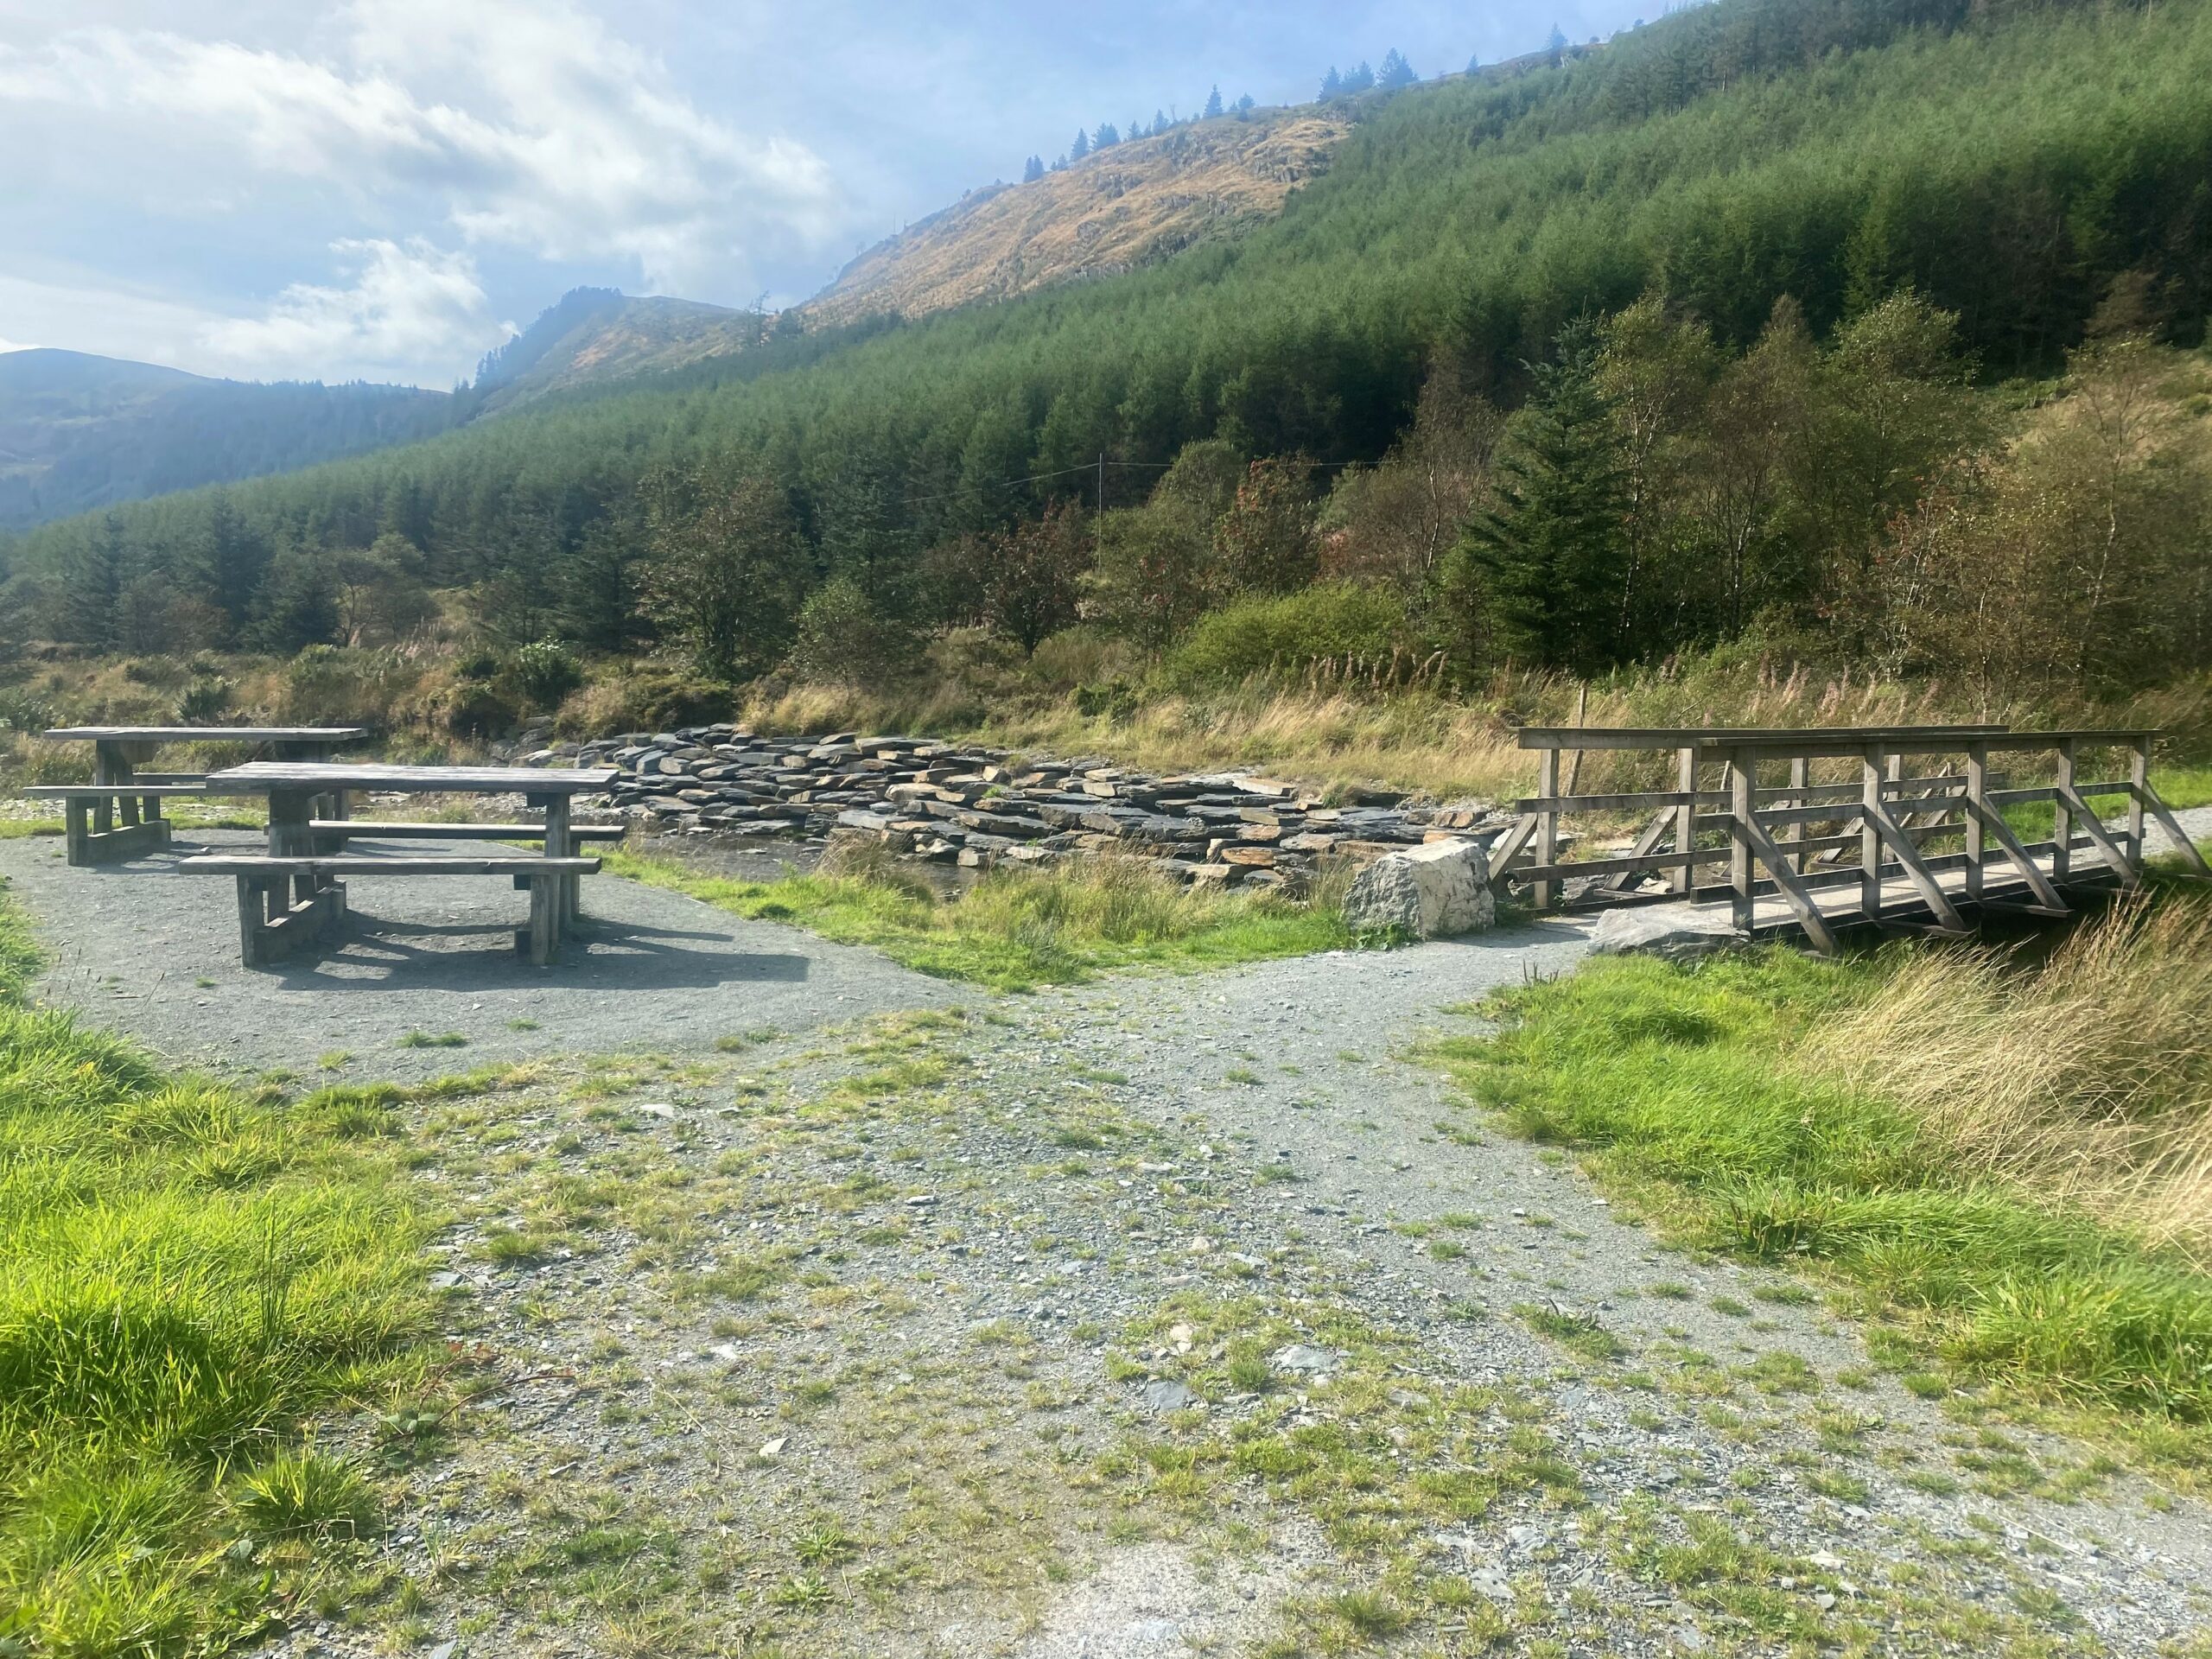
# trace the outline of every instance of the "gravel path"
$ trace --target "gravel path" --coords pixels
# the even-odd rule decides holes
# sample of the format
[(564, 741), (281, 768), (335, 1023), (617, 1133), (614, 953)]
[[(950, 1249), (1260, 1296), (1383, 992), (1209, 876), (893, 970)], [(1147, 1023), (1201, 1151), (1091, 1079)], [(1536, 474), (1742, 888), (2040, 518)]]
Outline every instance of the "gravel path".
[[(58, 838), (0, 839), (0, 871), (34, 916), (51, 966), (35, 993), (47, 1001), (79, 1007), (180, 1063), (225, 1069), (302, 1069), (334, 1050), (354, 1054), (374, 1076), (404, 1079), (555, 1054), (704, 1050), (726, 1034), (764, 1028), (798, 1031), (879, 1010), (936, 1006), (961, 999), (957, 988), (906, 970), (876, 955), (771, 925), (749, 922), (683, 896), (606, 876), (585, 880), (585, 919), (552, 968), (534, 969), (512, 950), (514, 930), (527, 921), (527, 897), (494, 877), (349, 879), (347, 928), (340, 945), (269, 969), (246, 970), (239, 962), (234, 886), (229, 879), (170, 874), (175, 856), (202, 849), (259, 849), (258, 834), (205, 830), (179, 842), (175, 854), (98, 868), (70, 869)], [(409, 1033), (461, 1035), (467, 1046), (400, 1048)], [(442, 843), (412, 842), (406, 850), (444, 850)]]
[[(176, 1054), (262, 1067), (352, 1048), (348, 1077), (418, 1075), (501, 1058), (554, 1057), (526, 1076), (406, 1103), (411, 1166), (448, 1217), (434, 1278), (454, 1358), (425, 1414), (391, 1411), (346, 1430), (385, 1481), (394, 1518), (369, 1570), (312, 1600), (270, 1659), (745, 1653), (1164, 1659), (1179, 1652), (1405, 1652), (2187, 1654), (2212, 1618), (2212, 1516), (2120, 1473), (2092, 1451), (1916, 1378), (1868, 1330), (1786, 1275), (1673, 1250), (1609, 1205), (1566, 1159), (1501, 1135), (1421, 1058), (1428, 1035), (1472, 1030), (1484, 991), (1573, 970), (1586, 949), (1581, 926), (1554, 923), (1384, 954), (1335, 955), (1004, 999), (963, 995), (857, 952), (609, 879), (587, 888), (600, 930), (570, 965), (535, 979), (503, 949), (520, 900), (483, 882), (359, 884), (361, 935), (323, 963), (250, 976), (234, 964), (229, 883), (139, 874), (67, 871), (53, 843), (0, 842), (0, 865), (65, 957), (47, 989)], [(461, 1056), (396, 1047), (406, 1030), (465, 1032)]]

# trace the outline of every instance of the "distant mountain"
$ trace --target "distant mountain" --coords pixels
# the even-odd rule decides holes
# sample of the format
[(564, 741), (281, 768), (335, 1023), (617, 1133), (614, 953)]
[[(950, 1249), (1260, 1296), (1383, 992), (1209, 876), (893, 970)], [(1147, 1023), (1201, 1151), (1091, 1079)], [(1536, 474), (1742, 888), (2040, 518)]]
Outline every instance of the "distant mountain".
[(914, 317), (978, 301), (1003, 299), (1063, 281), (1116, 274), (1156, 261), (1203, 238), (1275, 217), (1294, 189), (1319, 178), (1351, 125), (1350, 105), (1266, 111), (1183, 125), (1156, 137), (1121, 142), (1034, 181), (980, 189), (861, 254), (821, 294), (798, 308), (808, 324), (848, 321), (884, 311)]
[(574, 386), (683, 368), (704, 359), (732, 353), (760, 342), (773, 322), (759, 313), (664, 296), (630, 297), (615, 289), (580, 288), (566, 295), (524, 331), (485, 358), (468, 395), (473, 413), (489, 413)]
[(208, 378), (168, 368), (60, 350), (34, 349), (0, 354), (0, 530), (16, 529), (142, 497), (280, 472), (430, 435), (452, 423), (453, 399), (444, 393), (395, 386), (304, 383), (257, 385)]

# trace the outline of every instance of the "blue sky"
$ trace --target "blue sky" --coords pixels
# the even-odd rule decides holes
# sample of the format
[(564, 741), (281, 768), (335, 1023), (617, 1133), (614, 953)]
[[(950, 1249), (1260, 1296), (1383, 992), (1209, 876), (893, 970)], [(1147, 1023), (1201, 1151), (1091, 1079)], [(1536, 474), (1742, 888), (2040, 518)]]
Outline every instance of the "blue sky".
[(855, 251), (979, 185), (1015, 177), (1031, 152), (1052, 160), (1083, 126), (1195, 111), (1213, 86), (1272, 105), (1312, 99), (1321, 71), (1401, 49), (1424, 77), (1536, 48), (1555, 22), (1573, 39), (1614, 32), (1664, 0), (1500, 0), (1492, 4), (1282, 3), (904, 6), (845, 0), (777, 4), (651, 0), (359, 0), (336, 6), (261, 0), (0, 0), (0, 347), (54, 346), (243, 378), (378, 378), (443, 386), (466, 377), (480, 354), (579, 283), (734, 304), (793, 302), (820, 289)]

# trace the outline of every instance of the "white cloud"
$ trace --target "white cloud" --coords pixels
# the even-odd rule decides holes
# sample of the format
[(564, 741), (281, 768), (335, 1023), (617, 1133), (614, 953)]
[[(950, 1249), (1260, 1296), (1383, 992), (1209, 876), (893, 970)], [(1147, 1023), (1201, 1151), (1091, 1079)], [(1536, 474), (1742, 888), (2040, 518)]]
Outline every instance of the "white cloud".
[(99, 27), (63, 32), (33, 51), (0, 49), (0, 103), (35, 101), (142, 124), (167, 143), (190, 127), (194, 142), (227, 147), (257, 170), (396, 200), (429, 192), (462, 238), (566, 261), (627, 258), (648, 288), (741, 287), (760, 254), (792, 245), (815, 246), (838, 229), (839, 195), (827, 167), (807, 146), (785, 137), (748, 136), (702, 111), (675, 87), (664, 66), (575, 5), (518, 0), (355, 0), (335, 50), (317, 57), (155, 30)]
[(252, 315), (229, 315), (90, 279), (57, 282), (0, 273), (0, 313), (10, 328), (47, 346), (161, 364), (208, 375), (247, 378), (372, 379), (444, 388), (472, 367), (482, 353), (512, 333), (512, 326), (495, 321), (470, 257), (419, 241), (342, 241), (332, 248), (351, 280), (332, 284), (295, 283)]
[(343, 241), (332, 251), (357, 267), (356, 281), (346, 288), (296, 283), (283, 290), (262, 316), (215, 321), (200, 331), (202, 346), (237, 372), (255, 377), (395, 379), (421, 379), (423, 364), (467, 360), (512, 330), (493, 323), (473, 260), (415, 238), (403, 244), (380, 239)]

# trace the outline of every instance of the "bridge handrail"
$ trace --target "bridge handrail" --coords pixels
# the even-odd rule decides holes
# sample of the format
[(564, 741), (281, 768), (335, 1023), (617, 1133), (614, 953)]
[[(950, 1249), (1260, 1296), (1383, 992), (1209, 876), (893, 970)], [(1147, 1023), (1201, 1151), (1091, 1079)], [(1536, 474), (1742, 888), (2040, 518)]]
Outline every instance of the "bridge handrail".
[[(1538, 792), (1516, 804), (1519, 817), (1491, 849), (1491, 880), (1525, 886), (1536, 906), (1726, 896), (1738, 930), (1748, 932), (1762, 892), (1785, 899), (1817, 949), (1832, 953), (1836, 941), (1813, 889), (1856, 881), (1866, 920), (1884, 920), (1884, 884), (1900, 874), (1913, 885), (1944, 935), (1963, 934), (1966, 924), (1936, 873), (1963, 867), (1962, 893), (1979, 903), (1993, 859), (2017, 868), (2043, 912), (2066, 913), (2060, 889), (2072, 878), (2074, 854), (2090, 852), (2123, 889), (2140, 885), (2149, 818), (2162, 823), (2198, 874), (2212, 880), (2212, 871), (2148, 781), (2153, 730), (2083, 728), (2025, 731), (1988, 724), (1779, 728), (1523, 728), (1520, 746), (1540, 753)], [(1672, 752), (1676, 759), (1676, 789), (1580, 794), (1560, 788), (1561, 756), (1581, 750)], [(1560, 819), (1577, 812), (1654, 811), (1629, 853), (1579, 861), (1562, 858)], [(1990, 755), (2055, 754), (2054, 782), (2015, 787), (1989, 769)], [(2051, 839), (2024, 844), (2004, 817), (2005, 807), (2045, 800), (2054, 806)], [(2076, 773), (2082, 750), (2123, 749), (2129, 759), (2125, 779), (2080, 780)], [(1856, 782), (1814, 784), (1812, 761), (1857, 759)], [(2112, 835), (2087, 800), (2126, 796), (2126, 827)], [(1906, 775), (1906, 757), (1959, 755), (1964, 767)], [(1633, 893), (1630, 877), (1668, 876), (1665, 893)], [(1962, 854), (1926, 855), (1923, 842), (1960, 836)], [(1761, 785), (1759, 767), (1787, 763), (1786, 784)], [(1726, 882), (1698, 886), (1700, 868), (1726, 864)], [(1568, 900), (1564, 883), (1580, 878), (1603, 879)], [(1834, 856), (1856, 848), (1858, 863), (1836, 865)], [(1707, 787), (1704, 771), (1717, 765), (1719, 787)]]

